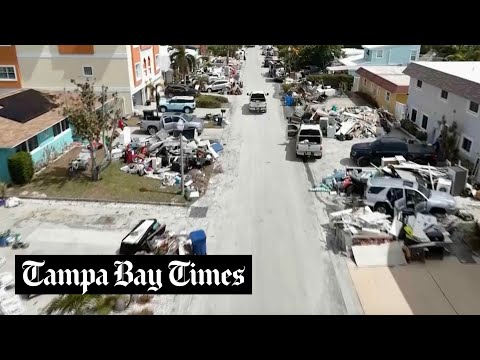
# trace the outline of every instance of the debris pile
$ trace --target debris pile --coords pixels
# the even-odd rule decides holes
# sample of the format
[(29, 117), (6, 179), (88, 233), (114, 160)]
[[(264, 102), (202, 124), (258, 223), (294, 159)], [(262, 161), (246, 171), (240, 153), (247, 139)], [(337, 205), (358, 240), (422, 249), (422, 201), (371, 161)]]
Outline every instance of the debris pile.
[[(184, 135), (180, 142), (180, 137), (169, 136), (164, 130), (160, 130), (156, 135), (141, 142), (136, 139), (126, 146), (123, 158), (126, 164), (120, 169), (126, 173), (139, 175), (157, 179), (161, 181), (162, 186), (181, 186), (181, 177), (182, 167), (185, 175), (184, 178), (185, 187), (188, 197), (193, 198), (197, 197), (205, 191), (208, 182), (203, 169), (207, 166), (213, 164), (223, 150), (222, 144), (218, 141), (201, 140), (198, 136), (195, 130), (193, 137), (187, 138)], [(183, 144), (183, 164), (181, 153), (181, 141)]]

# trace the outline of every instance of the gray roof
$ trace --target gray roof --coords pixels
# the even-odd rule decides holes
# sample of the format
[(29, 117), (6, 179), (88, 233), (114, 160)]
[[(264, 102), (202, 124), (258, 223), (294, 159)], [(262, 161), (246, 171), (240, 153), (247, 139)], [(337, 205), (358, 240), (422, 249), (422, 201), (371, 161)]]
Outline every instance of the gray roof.
[(413, 62), (408, 65), (404, 72), (405, 74), (446, 91), (453, 93), (475, 102), (480, 103), (480, 83), (479, 79), (480, 69), (480, 62)]

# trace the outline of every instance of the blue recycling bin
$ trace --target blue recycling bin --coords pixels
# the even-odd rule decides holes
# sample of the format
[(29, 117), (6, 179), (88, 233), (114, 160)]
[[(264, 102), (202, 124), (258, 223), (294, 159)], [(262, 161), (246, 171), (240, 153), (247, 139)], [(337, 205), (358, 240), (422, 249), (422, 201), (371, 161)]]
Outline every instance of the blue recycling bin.
[(8, 236), (3, 234), (0, 234), (0, 247), (7, 247), (8, 244), (7, 243)]
[(192, 247), (193, 255), (207, 255), (206, 244), (206, 233), (202, 230), (198, 230), (190, 233), (189, 237), (192, 242)]

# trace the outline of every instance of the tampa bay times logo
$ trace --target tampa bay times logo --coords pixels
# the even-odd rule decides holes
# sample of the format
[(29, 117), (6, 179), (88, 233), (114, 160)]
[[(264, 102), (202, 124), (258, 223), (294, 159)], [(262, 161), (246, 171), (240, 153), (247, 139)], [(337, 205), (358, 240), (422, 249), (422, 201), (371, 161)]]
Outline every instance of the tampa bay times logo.
[(154, 293), (169, 294), (252, 294), (251, 266), (251, 256), (97, 256), (34, 256), (16, 255), (16, 293), (21, 294), (132, 294)]

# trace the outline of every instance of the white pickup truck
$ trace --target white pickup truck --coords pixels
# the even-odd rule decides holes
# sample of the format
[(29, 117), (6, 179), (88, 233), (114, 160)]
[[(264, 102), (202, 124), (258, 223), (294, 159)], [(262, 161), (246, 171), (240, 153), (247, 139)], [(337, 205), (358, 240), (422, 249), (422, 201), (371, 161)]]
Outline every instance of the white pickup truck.
[(293, 124), (288, 124), (288, 137), (292, 138), (292, 137), (296, 136), (296, 144), (295, 144), (297, 156), (322, 158), (322, 132), (320, 126), (316, 124), (303, 124), (299, 125)]
[(266, 112), (267, 110), (267, 105), (266, 98), (269, 94), (262, 91), (256, 91), (246, 94), (250, 97), (249, 104), (249, 109), (252, 113), (254, 111), (257, 112)]

